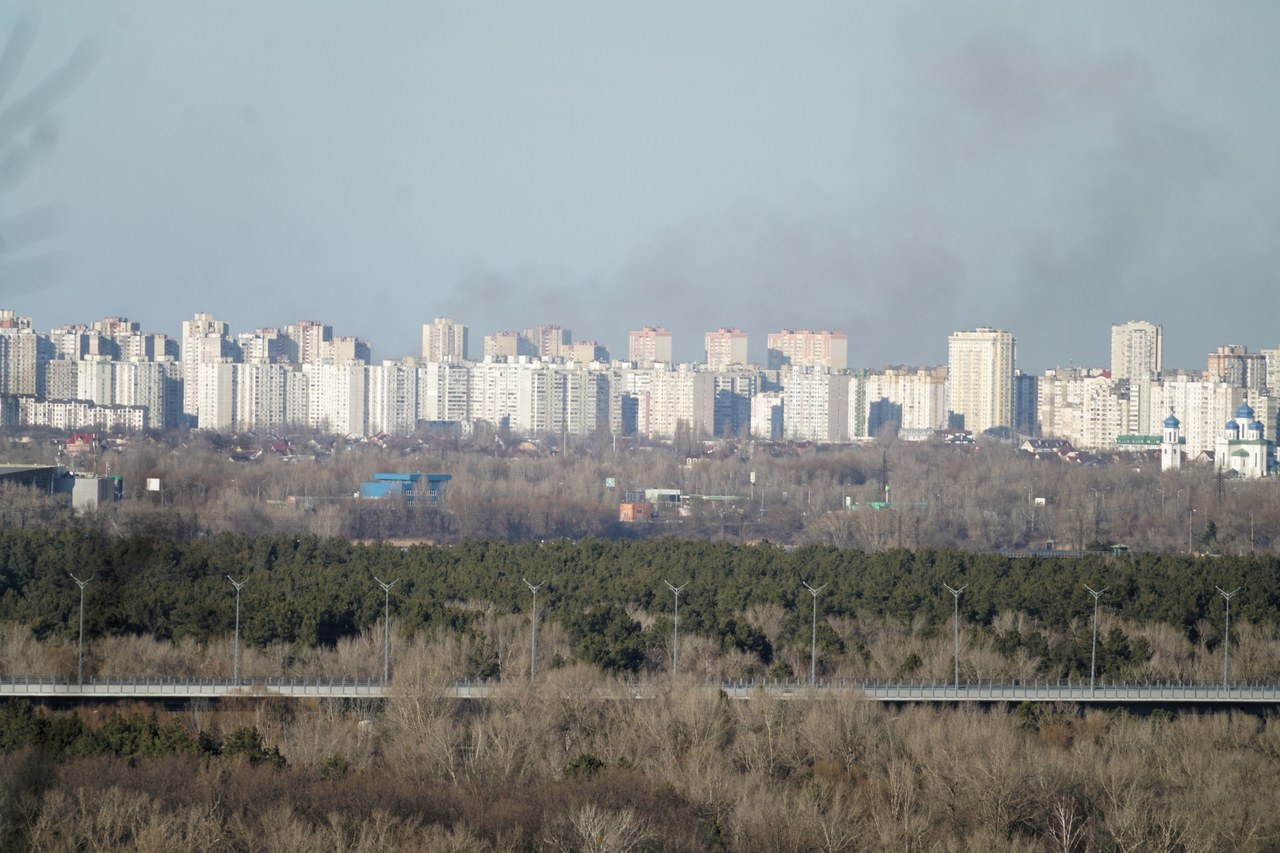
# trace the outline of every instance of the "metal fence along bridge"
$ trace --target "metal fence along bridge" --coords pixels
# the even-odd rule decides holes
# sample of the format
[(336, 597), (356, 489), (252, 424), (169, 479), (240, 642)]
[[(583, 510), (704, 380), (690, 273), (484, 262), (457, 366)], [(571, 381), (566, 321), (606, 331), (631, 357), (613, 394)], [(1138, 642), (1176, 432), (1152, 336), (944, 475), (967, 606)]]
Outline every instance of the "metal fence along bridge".
[[(969, 704), (1072, 703), (1085, 705), (1169, 707), (1280, 707), (1280, 685), (1244, 683), (1224, 684), (1153, 683), (1143, 684), (1074, 683), (1069, 681), (1034, 681), (1015, 683), (928, 681), (886, 682), (843, 680), (817, 680), (813, 682), (785, 682), (760, 680), (704, 683), (705, 688), (722, 690), (729, 698), (745, 700), (760, 696), (803, 701), (845, 695), (887, 704)], [(395, 681), (363, 678), (257, 678), (253, 679), (137, 678), (42, 679), (0, 676), (0, 699), (21, 698), (39, 702), (158, 701), (177, 703), (201, 700), (246, 699), (286, 699), (383, 700), (396, 693)], [(454, 699), (486, 700), (512, 695), (512, 684), (495, 681), (457, 681), (428, 687)], [(664, 689), (662, 681), (603, 684), (600, 689), (601, 696), (629, 695), (638, 700), (649, 699)]]

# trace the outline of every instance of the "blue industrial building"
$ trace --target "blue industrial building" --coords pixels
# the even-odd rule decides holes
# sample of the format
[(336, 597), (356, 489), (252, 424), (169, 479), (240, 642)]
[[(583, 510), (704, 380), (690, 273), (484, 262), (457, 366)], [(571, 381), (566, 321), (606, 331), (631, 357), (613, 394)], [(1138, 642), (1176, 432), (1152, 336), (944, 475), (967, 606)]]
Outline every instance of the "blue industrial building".
[(418, 497), (422, 497), (433, 503), (439, 502), (444, 485), (451, 479), (451, 475), (445, 474), (400, 473), (375, 473), (373, 481), (360, 483), (360, 498), (365, 499), (381, 499), (389, 497), (402, 497), (408, 505), (412, 506)]

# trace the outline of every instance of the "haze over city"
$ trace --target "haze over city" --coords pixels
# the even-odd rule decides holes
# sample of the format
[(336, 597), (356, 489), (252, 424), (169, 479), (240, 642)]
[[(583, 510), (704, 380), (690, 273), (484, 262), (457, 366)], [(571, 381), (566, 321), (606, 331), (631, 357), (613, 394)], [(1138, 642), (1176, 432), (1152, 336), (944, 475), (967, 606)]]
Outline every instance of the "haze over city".
[[(52, 111), (40, 156), (0, 202), (9, 251), (0, 272), (0, 303), (48, 327), (120, 313), (171, 336), (193, 311), (209, 311), (241, 330), (315, 317), (374, 343), (379, 359), (416, 354), (421, 323), (449, 315), (481, 334), (553, 322), (623, 353), (628, 330), (652, 323), (672, 330), (677, 360), (698, 360), (704, 331), (734, 325), (750, 334), (753, 359), (764, 361), (764, 333), (784, 327), (838, 328), (849, 334), (849, 364), (944, 363), (948, 332), (990, 324), (1017, 334), (1019, 367), (1107, 363), (1109, 324), (1141, 317), (1164, 325), (1167, 365), (1195, 367), (1219, 344), (1275, 347), (1280, 179), (1277, 174), (1280, 6), (1082, 2), (1054, 8), (994, 2), (843, 4), (655, 4), (619, 10), (550, 2), (533, 7), (383, 3), (372, 9), (292, 0), (185, 8), (157, 1), (35, 3), (39, 26), (4, 102), (30, 91), (88, 44), (97, 59)], [(0, 10), (0, 33), (12, 32), (23, 8)]]

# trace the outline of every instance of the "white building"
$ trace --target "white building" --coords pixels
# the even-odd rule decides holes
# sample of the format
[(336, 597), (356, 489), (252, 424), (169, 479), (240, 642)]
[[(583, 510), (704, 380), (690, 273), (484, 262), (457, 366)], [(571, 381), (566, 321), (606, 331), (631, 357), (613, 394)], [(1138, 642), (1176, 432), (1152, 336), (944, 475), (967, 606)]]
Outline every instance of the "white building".
[(228, 338), (229, 328), (227, 323), (219, 321), (210, 314), (201, 312), (194, 315), (193, 320), (183, 321), (180, 345), (180, 355), (184, 385), (183, 400), (183, 412), (199, 420), (200, 366), (205, 363), (214, 363), (225, 359), (236, 360), (236, 345)]
[[(1180, 422), (1180, 435), (1184, 442), (1184, 449), (1189, 458), (1193, 459), (1214, 448), (1224, 423), (1234, 417), (1234, 413), (1245, 400), (1244, 389), (1220, 383), (1210, 382), (1188, 374), (1167, 375), (1159, 382), (1153, 383), (1151, 393), (1152, 422), (1142, 433), (1150, 435), (1161, 434), (1165, 415), (1174, 413)], [(1167, 413), (1158, 417), (1156, 413)]]
[(471, 395), (471, 378), (473, 366), (465, 363), (429, 362), (418, 367), (418, 401), (417, 420), (436, 422), (444, 421), (459, 422), (467, 421), (472, 418), (470, 401)]
[(360, 362), (333, 363), (325, 362), (318, 364), (304, 364), (302, 368), (307, 380), (308, 426), (339, 435), (362, 436), (369, 434), (366, 407), (367, 368)]
[[(1123, 434), (1132, 434), (1128, 427), (1130, 402), (1105, 370), (1092, 368), (1056, 368), (1047, 370), (1037, 381), (1037, 402), (1038, 432), (1042, 437), (1065, 439), (1078, 449), (1099, 450), (1118, 448), (1118, 437)], [(1145, 427), (1140, 434), (1147, 434)]]
[(1232, 472), (1240, 477), (1251, 479), (1266, 477), (1275, 471), (1276, 463), (1274, 442), (1266, 438), (1266, 426), (1254, 417), (1254, 409), (1246, 403), (1241, 403), (1230, 420), (1221, 431), (1215, 444), (1214, 464), (1217, 471)]
[(782, 372), (784, 405), (783, 412), (784, 439), (796, 441), (803, 440), (825, 443), (848, 442), (850, 435), (849, 392), (852, 378), (845, 374), (836, 374), (822, 368), (794, 366)]
[(1149, 379), (1162, 372), (1162, 327), (1147, 321), (1130, 321), (1122, 324), (1113, 324), (1111, 332), (1111, 374), (1113, 379), (1126, 380), (1144, 378)]
[(875, 436), (884, 428), (896, 425), (898, 430), (916, 431), (941, 429), (947, 427), (946, 384), (946, 368), (889, 368), (878, 372), (861, 371), (853, 376), (850, 394), (851, 437)]
[(948, 410), (964, 418), (964, 428), (976, 434), (998, 427), (1013, 427), (1013, 384), (1015, 340), (1010, 332), (985, 327), (974, 330), (953, 333), (949, 338), (948, 357)]
[(429, 324), (424, 324), (422, 328), (422, 360), (427, 363), (438, 362), (461, 362), (466, 360), (467, 355), (469, 331), (466, 325), (456, 323), (448, 318), (436, 318)]

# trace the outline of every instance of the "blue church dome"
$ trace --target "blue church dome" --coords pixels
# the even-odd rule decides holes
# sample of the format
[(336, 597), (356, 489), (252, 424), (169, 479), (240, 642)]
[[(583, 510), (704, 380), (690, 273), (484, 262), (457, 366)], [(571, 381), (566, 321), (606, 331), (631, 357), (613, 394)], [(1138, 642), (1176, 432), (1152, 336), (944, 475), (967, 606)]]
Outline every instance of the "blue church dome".
[(1225, 430), (1232, 432), (1238, 432), (1238, 426), (1236, 421), (1232, 420), (1227, 422), (1224, 427)]
[(1241, 405), (1236, 409), (1235, 418), (1246, 421), (1250, 421), (1254, 419), (1254, 410), (1246, 403), (1241, 403)]
[(1168, 429), (1176, 429), (1180, 427), (1180, 422), (1172, 413), (1163, 421), (1163, 426)]
[(1252, 431), (1258, 431), (1261, 435), (1265, 430), (1264, 425), (1259, 421), (1254, 420), (1251, 424), (1250, 422), (1248, 429)]

